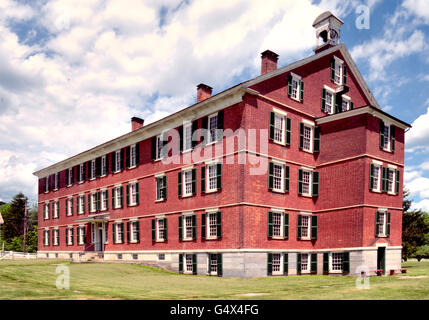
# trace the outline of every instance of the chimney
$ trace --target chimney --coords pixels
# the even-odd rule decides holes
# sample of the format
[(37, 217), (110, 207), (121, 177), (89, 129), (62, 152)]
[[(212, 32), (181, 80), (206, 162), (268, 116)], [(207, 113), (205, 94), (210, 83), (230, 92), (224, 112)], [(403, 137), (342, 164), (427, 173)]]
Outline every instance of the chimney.
[(198, 103), (210, 97), (211, 97), (212, 92), (212, 88), (209, 86), (202, 83), (197, 86), (197, 103)]
[(275, 53), (269, 50), (267, 50), (261, 53), (261, 75), (268, 73), (277, 69), (277, 64), (278, 58), (279, 56)]
[(140, 118), (136, 117), (132, 117), (131, 120), (132, 131), (134, 131), (143, 127), (144, 123), (144, 120)]

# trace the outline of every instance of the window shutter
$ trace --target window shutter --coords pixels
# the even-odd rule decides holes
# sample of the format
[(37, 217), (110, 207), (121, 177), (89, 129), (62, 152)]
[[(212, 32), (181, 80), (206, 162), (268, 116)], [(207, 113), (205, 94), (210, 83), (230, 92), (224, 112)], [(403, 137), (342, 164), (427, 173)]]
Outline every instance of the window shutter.
[(124, 166), (125, 150), (123, 149), (121, 149), (120, 156), (120, 169), (121, 171), (124, 167)]
[(286, 145), (290, 145), (291, 139), (291, 119), (287, 117), (286, 118)]
[(222, 163), (218, 163), (217, 166), (217, 190), (221, 190), (222, 188)]
[[(84, 226), (83, 229), (83, 243), (86, 244), (86, 226)], [(106, 241), (107, 239), (107, 232), (106, 234)]]
[(130, 222), (127, 222), (127, 242), (130, 243), (130, 238), (131, 240), (130, 233)]
[(183, 216), (179, 216), (178, 219), (178, 226), (179, 240), (182, 240), (183, 238)]
[(284, 233), (283, 235), (285, 239), (288, 239), (289, 233), (289, 215), (288, 213), (284, 213)]
[(274, 140), (274, 128), (275, 116), (274, 112), (271, 111), (270, 113), (269, 130), (269, 140)]
[(136, 186), (136, 204), (139, 204), (139, 184), (137, 181)]
[(343, 268), (343, 273), (350, 273), (350, 253), (348, 252), (344, 252), (343, 255), (343, 263), (342, 270)]
[(217, 254), (217, 276), (222, 276), (223, 274), (223, 267), (222, 258), (222, 254), (218, 253), (220, 254)]
[(217, 239), (222, 238), (222, 212), (218, 211), (220, 212), (217, 212), (217, 218), (216, 222), (217, 226)]
[(391, 214), (390, 212), (386, 212), (386, 236), (390, 236), (390, 232), (391, 218)]
[(288, 77), (288, 96), (291, 97), (292, 93), (292, 75), (289, 74)]
[(197, 256), (198, 255), (194, 254), (192, 256), (192, 263), (193, 275), (196, 275), (197, 273)]
[(354, 104), (351, 100), (349, 106), (350, 106), (349, 109), (352, 110), (354, 109)]
[(399, 170), (395, 170), (395, 194), (397, 195), (399, 194), (400, 184), (400, 172)]
[(156, 160), (156, 136), (155, 136), (151, 138), (151, 159), (152, 161)]
[(179, 137), (179, 147), (178, 149), (181, 153), (183, 150), (183, 138), (184, 126), (182, 126), (178, 129)]
[(302, 215), (297, 215), (297, 239), (301, 239), (302, 222)]
[(387, 192), (388, 180), (388, 168), (386, 167), (382, 167), (382, 171), (381, 188), (381, 192)]
[(317, 171), (313, 171), (312, 174), (312, 195), (313, 197), (317, 197), (319, 194), (319, 172)]
[(326, 109), (326, 89), (322, 88), (321, 101), (321, 111), (323, 112), (327, 112), (325, 111)]
[(303, 181), (303, 171), (302, 169), (298, 169), (298, 194), (301, 195), (302, 193), (303, 185), (302, 187)]
[(140, 163), (140, 152), (139, 143), (136, 143), (135, 149), (136, 165), (137, 167)]
[(121, 243), (124, 243), (124, 223), (122, 223), (124, 222), (120, 223), (120, 227), (122, 235), (122, 238)]
[(392, 152), (395, 151), (395, 127), (396, 126), (392, 125), (390, 127), (390, 132), (391, 146), (391, 150)]
[(288, 274), (288, 253), (283, 253), (283, 274), (286, 275)]
[(299, 148), (302, 149), (303, 149), (304, 133), (304, 123), (300, 123), (299, 130)]
[(201, 216), (201, 237), (202, 239), (206, 239), (206, 222), (207, 214), (205, 213), (204, 212)]
[(151, 229), (152, 241), (155, 242), (156, 240), (156, 219), (152, 219), (151, 222)]
[(183, 254), (179, 254), (179, 273), (183, 273)]
[(267, 274), (268, 276), (272, 275), (272, 253), (268, 253), (267, 256)]
[(317, 255), (316, 253), (312, 253), (311, 255), (310, 253), (311, 259), (311, 264), (310, 269), (311, 273), (317, 273)]
[(101, 192), (97, 192), (96, 195), (96, 209), (98, 212), (101, 208)]
[(370, 176), (369, 185), (369, 189), (372, 190), (374, 189), (374, 166), (375, 166), (374, 164), (370, 164)]
[(320, 152), (320, 138), (321, 132), (320, 127), (314, 127), (314, 139), (313, 148), (313, 152)]
[(301, 274), (301, 253), (297, 253), (297, 274)]
[(196, 136), (194, 136), (194, 133), (197, 131), (198, 127), (198, 121), (193, 121), (192, 124), (192, 141), (191, 146), (192, 144), (192, 150), (197, 145), (198, 141), (198, 140)]
[(71, 205), (71, 215), (75, 214), (74, 213), (74, 202), (72, 197), (69, 201), (70, 201)]
[(164, 235), (164, 239), (167, 240), (168, 240), (168, 229), (167, 218), (164, 218), (164, 231), (165, 229)]
[(52, 217), (54, 218), (56, 214), (55, 209), (55, 202), (56, 201), (52, 202), (52, 210), (51, 208), (52, 213)]
[(130, 164), (131, 161), (130, 160), (131, 147), (129, 146), (127, 147), (126, 148), (126, 166), (127, 170), (131, 165)]
[(217, 141), (222, 141), (223, 137), (224, 121), (224, 111), (222, 110), (218, 112), (217, 119)]
[(312, 240), (317, 239), (318, 233), (318, 217), (317, 215), (313, 215), (312, 217), (311, 215), (311, 238)]
[(345, 65), (343, 65), (343, 85), (347, 83), (347, 66)]
[(122, 208), (124, 203), (123, 199), (124, 197), (123, 186), (121, 186), (120, 189), (120, 200), (121, 204), (120, 202), (120, 207)]
[(178, 174), (178, 197), (182, 197), (182, 176), (183, 172), (181, 171), (179, 171)]
[(300, 81), (300, 102), (303, 102), (304, 98), (304, 81)]
[(196, 179), (196, 169), (194, 169), (196, 168), (192, 169), (192, 195), (196, 195), (197, 191), (196, 182), (197, 184)]
[(137, 242), (140, 242), (140, 221), (137, 221), (136, 223), (137, 239), (136, 238)]
[(130, 190), (130, 186), (129, 183), (126, 187), (126, 203), (128, 207), (130, 203), (130, 192), (129, 188)]
[(272, 238), (273, 236), (273, 213), (269, 211), (268, 210), (267, 223), (267, 236), (268, 238)]
[(111, 239), (113, 239), (113, 243), (117, 243), (116, 238), (116, 232), (117, 224), (113, 224), (112, 227), (112, 234), (113, 238)]
[(290, 180), (290, 167), (285, 165), (284, 167), (285, 177), (285, 192), (289, 192)]
[(379, 214), (380, 214), (377, 210), (375, 217), (375, 237), (378, 237), (380, 233), (378, 221), (379, 221)]
[(274, 173), (274, 163), (270, 162), (269, 161), (268, 178), (268, 189), (271, 190), (273, 189)]
[(111, 171), (112, 173), (116, 171), (116, 154), (117, 153), (113, 152), (111, 154)]
[(71, 228), (70, 232), (71, 230), (71, 242), (73, 246), (74, 243), (74, 228)]
[(48, 240), (47, 238), (48, 245), (47, 243), (48, 247), (50, 244), (50, 230), (48, 230), (47, 232), (47, 236)]
[(324, 274), (328, 274), (329, 272), (329, 254), (330, 253), (327, 252), (323, 253), (323, 272)]
[(166, 200), (167, 198), (167, 176), (164, 176), (162, 177), (163, 181), (163, 199)]
[(207, 144), (208, 134), (208, 130), (207, 132), (208, 126), (208, 117), (203, 117), (201, 121), (202, 122), (201, 139), (201, 145), (203, 146)]
[(381, 119), (380, 122), (380, 148), (384, 149), (384, 123)]
[(201, 193), (205, 193), (206, 187), (206, 178), (205, 180), (206, 174), (206, 167), (204, 166), (202, 167), (201, 168)]
[(330, 63), (331, 69), (331, 81), (335, 81), (335, 60), (332, 56)]
[(96, 170), (95, 169), (96, 173), (96, 177), (100, 177), (101, 175), (101, 157), (97, 158), (95, 162)]
[(46, 230), (44, 230), (43, 233), (43, 245), (46, 246)]
[(197, 237), (197, 228), (196, 215), (194, 215), (196, 214), (192, 215), (192, 238), (194, 241)]
[(115, 195), (117, 191), (116, 192), (116, 188), (112, 188), (112, 193), (111, 191), (112, 197), (112, 209), (115, 209)]

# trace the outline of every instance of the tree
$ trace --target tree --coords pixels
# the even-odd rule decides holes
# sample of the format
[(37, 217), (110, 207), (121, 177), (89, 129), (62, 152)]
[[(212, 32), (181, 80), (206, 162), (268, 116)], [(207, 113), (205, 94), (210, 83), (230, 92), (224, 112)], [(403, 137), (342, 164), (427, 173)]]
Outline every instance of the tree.
[(415, 257), (418, 261), (422, 261), (420, 260), (424, 258), (426, 259), (429, 258), (429, 245), (426, 245), (418, 247), (413, 257)]
[(409, 195), (409, 189), (404, 188), (403, 210), (402, 245), (402, 256), (405, 261), (409, 258), (415, 255), (419, 247), (425, 245), (426, 241), (426, 237), (425, 236), (429, 231), (428, 225), (425, 223), (425, 219), (426, 213), (419, 210), (410, 210), (411, 208), (412, 200), (406, 199)]

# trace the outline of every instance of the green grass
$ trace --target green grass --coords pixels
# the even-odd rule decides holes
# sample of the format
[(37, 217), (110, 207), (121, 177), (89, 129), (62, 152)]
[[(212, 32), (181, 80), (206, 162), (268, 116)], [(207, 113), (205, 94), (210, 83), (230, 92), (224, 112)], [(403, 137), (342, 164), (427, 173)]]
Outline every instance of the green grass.
[[(97, 299), (170, 299), (268, 299), (272, 300), (285, 299), (429, 299), (429, 261), (410, 261), (403, 264), (408, 270), (407, 274), (399, 274), (394, 276), (370, 277), (370, 290), (357, 290), (355, 276), (298, 276), (257, 278), (253, 279), (223, 278), (203, 276), (182, 275), (145, 266), (132, 264), (101, 263), (85, 264), (72, 264), (62, 261), (38, 260), (1, 260), (0, 265), (0, 299)], [(70, 269), (70, 290), (56, 290), (56, 269), (59, 264), (66, 264)], [(262, 293), (264, 295), (250, 296), (237, 296), (237, 294)]]

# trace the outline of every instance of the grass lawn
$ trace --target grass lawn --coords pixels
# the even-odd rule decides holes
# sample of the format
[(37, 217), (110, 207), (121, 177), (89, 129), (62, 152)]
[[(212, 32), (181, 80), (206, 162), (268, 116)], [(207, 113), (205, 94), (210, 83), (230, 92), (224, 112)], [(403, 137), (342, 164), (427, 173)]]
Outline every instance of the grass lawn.
[[(253, 279), (223, 278), (204, 276), (181, 275), (141, 265), (108, 263), (76, 264), (61, 261), (43, 260), (1, 260), (0, 265), (0, 299), (89, 299), (93, 300), (110, 299), (222, 299), (250, 299), (255, 300), (268, 299), (272, 300), (287, 299), (429, 299), (429, 261), (410, 261), (403, 264), (408, 270), (407, 274), (379, 277), (370, 277), (370, 290), (360, 290), (356, 288), (356, 277), (348, 276), (297, 276), (257, 278)], [(70, 269), (70, 290), (56, 290), (56, 269), (59, 264), (66, 264)], [(250, 293), (257, 293), (262, 295), (247, 295)]]

